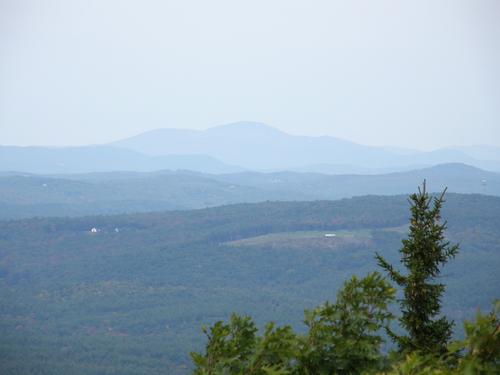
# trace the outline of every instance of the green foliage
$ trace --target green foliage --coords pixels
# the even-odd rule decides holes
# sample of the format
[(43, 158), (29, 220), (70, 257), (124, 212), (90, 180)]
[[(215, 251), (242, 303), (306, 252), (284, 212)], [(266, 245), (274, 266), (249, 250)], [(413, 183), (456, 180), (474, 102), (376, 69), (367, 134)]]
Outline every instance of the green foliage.
[(434, 355), (415, 352), (408, 354), (400, 361), (395, 361), (389, 371), (383, 374), (393, 375), (492, 375), (500, 373), (500, 321), (498, 317), (500, 310), (500, 302), (496, 301), (493, 311), (488, 314), (477, 313), (475, 321), (471, 322), (464, 322), (465, 340), (452, 342), (445, 353), (438, 357)]
[(394, 363), (389, 371), (382, 373), (385, 375), (442, 375), (449, 374), (449, 372), (443, 369), (439, 361), (435, 356), (429, 355), (425, 356), (421, 355), (417, 352), (413, 352), (408, 354), (401, 360)]
[(301, 369), (300, 373), (307, 374), (328, 374), (332, 373), (345, 374), (357, 373), (379, 366), (381, 361), (380, 350), (381, 339), (379, 332), (382, 328), (386, 328), (393, 316), (388, 310), (388, 305), (394, 298), (395, 291), (378, 273), (374, 272), (363, 278), (352, 277), (339, 292), (335, 304), (327, 303), (314, 309), (305, 312), (305, 323), (309, 331), (301, 342), (301, 353), (298, 359)]
[(361, 279), (352, 277), (339, 292), (335, 303), (327, 303), (313, 310), (305, 311), (305, 321), (308, 331), (306, 335), (295, 335), (289, 326), (276, 329), (273, 323), (266, 325), (262, 338), (254, 336), (257, 330), (250, 318), (232, 315), (228, 324), (219, 321), (212, 326), (209, 333), (204, 329), (208, 339), (205, 354), (194, 353), (190, 354), (196, 367), (194, 373), (198, 375), (213, 374), (285, 374), (289, 373), (309, 375), (316, 374), (358, 374), (364, 371), (380, 368), (382, 363), (380, 348), (382, 340), (378, 332), (387, 326), (393, 315), (388, 311), (388, 305), (394, 298), (395, 290), (377, 273), (372, 273)]
[(464, 321), (465, 339), (454, 344), (450, 349), (455, 351), (459, 348), (465, 350), (465, 356), (460, 360), (459, 369), (465, 374), (487, 374), (500, 373), (500, 321), (499, 317), (500, 309), (500, 299), (494, 303), (493, 310), (488, 314), (483, 314), (478, 310), (474, 321)]
[(440, 223), (441, 211), (445, 190), (439, 197), (432, 197), (426, 192), (425, 180), (423, 186), (417, 193), (410, 196), (411, 216), (408, 238), (403, 240), (403, 245), (400, 251), (401, 255), (401, 261), (407, 270), (407, 274), (403, 275), (381, 256), (377, 253), (376, 257), (381, 267), (386, 270), (391, 279), (404, 289), (404, 297), (401, 301), (402, 316), (399, 321), (407, 332), (407, 336), (401, 336), (391, 335), (397, 342), (402, 351), (420, 351), (424, 353), (444, 353), (448, 342), (451, 336), (453, 323), (448, 321), (445, 317), (439, 317), (441, 306), (441, 300), (445, 287), (443, 283), (432, 283), (440, 274), (440, 268), (458, 252), (458, 245), (451, 245), (445, 238), (446, 222)]
[[(75, 218), (45, 218), (0, 222), (0, 373), (23, 375), (89, 375), (188, 374), (192, 368), (189, 352), (203, 350), (205, 337), (199, 334), (199, 326), (228, 318), (232, 311), (251, 316), (259, 328), (272, 319), (279, 326), (289, 325), (302, 334), (306, 329), (302, 322), (304, 309), (316, 306), (326, 300), (334, 301), (336, 292), (351, 275), (365, 275), (376, 268), (372, 254), (378, 248), (387, 260), (395, 264), (408, 219), (406, 197), (371, 196), (332, 202), (272, 202), (226, 206), (202, 210)], [(443, 301), (443, 312), (457, 321), (473, 318), (478, 306), (484, 311), (498, 294), (500, 259), (500, 197), (448, 194), (443, 214), (449, 221), (448, 237), (461, 245), (460, 256), (448, 266), (442, 281), (448, 285)], [(368, 238), (352, 242), (339, 235), (334, 239), (294, 240), (264, 245), (232, 247), (227, 242), (272, 233), (311, 231), (340, 233), (344, 230), (354, 233), (360, 230), (369, 234)], [(88, 233), (91, 227), (101, 229), (97, 234)], [(456, 337), (461, 338), (462, 330), (457, 330)]]
[[(257, 374), (323, 375), (332, 374), (345, 375), (360, 374), (413, 375), (487, 375), (500, 373), (500, 328), (498, 316), (500, 301), (495, 302), (493, 313), (485, 315), (478, 312), (475, 321), (464, 323), (465, 337), (462, 341), (448, 342), (451, 335), (452, 324), (443, 317), (434, 319), (440, 312), (444, 285), (430, 283), (440, 275), (440, 267), (457, 253), (459, 245), (452, 245), (443, 237), (447, 225), (439, 223), (441, 207), (444, 200), (444, 192), (438, 197), (432, 198), (426, 193), (425, 186), (418, 193), (410, 196), (412, 216), (407, 239), (403, 240), (402, 262), (409, 272), (404, 276), (377, 253), (379, 263), (396, 283), (404, 289), (404, 298), (401, 302), (402, 316), (400, 320), (409, 336), (395, 336), (388, 327), (393, 317), (388, 305), (395, 299), (395, 289), (375, 271), (360, 280), (354, 276), (342, 286), (334, 303), (326, 303), (306, 312), (304, 322), (307, 329), (306, 334), (294, 334), (290, 327), (274, 328), (274, 323), (269, 323), (261, 337), (256, 334), (258, 330), (250, 318), (232, 315), (229, 323), (216, 322), (207, 334), (208, 340), (204, 354), (192, 353), (196, 375), (226, 374), (230, 375)], [(381, 351), (382, 338), (381, 333), (385, 329), (397, 341), (401, 350), (386, 356)]]
[(275, 327), (274, 323), (267, 323), (262, 338), (256, 335), (257, 329), (253, 321), (248, 317), (241, 317), (232, 313), (229, 323), (217, 322), (210, 328), (210, 333), (205, 327), (204, 331), (208, 339), (205, 356), (198, 353), (190, 353), (196, 367), (194, 374), (200, 375), (225, 374), (244, 375), (242, 374), (271, 375), (286, 374), (291, 366), (291, 360), (297, 355), (297, 339), (290, 326), (280, 327)]

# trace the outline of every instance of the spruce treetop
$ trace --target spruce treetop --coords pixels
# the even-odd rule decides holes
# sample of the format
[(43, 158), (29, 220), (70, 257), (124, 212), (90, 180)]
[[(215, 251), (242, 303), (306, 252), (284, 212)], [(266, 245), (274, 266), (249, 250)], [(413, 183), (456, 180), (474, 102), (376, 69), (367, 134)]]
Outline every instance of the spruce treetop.
[(451, 336), (453, 322), (439, 316), (441, 308), (441, 299), (445, 289), (444, 284), (435, 281), (441, 273), (441, 267), (457, 254), (459, 245), (452, 245), (446, 239), (444, 234), (447, 227), (446, 221), (441, 222), (441, 210), (444, 200), (446, 189), (436, 198), (428, 194), (425, 181), (417, 193), (410, 195), (409, 199), (411, 215), (408, 237), (402, 241), (401, 256), (401, 262), (406, 269), (405, 274), (399, 272), (380, 255), (376, 255), (377, 262), (388, 274), (391, 279), (403, 289), (404, 295), (400, 302), (402, 314), (400, 321), (401, 325), (407, 332), (407, 336), (398, 336), (390, 332), (402, 351), (419, 351), (425, 353), (443, 353)]

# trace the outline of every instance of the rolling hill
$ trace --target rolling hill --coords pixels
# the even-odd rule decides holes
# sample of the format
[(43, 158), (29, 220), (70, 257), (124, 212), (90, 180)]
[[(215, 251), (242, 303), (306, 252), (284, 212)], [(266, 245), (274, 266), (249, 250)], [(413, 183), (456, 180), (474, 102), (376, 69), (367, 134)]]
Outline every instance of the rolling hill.
[(46, 176), (5, 173), (0, 177), (0, 219), (17, 218), (36, 216), (77, 216), (93, 214), (103, 214), (201, 208), (243, 202), (336, 199), (372, 194), (387, 195), (411, 193), (425, 178), (431, 191), (441, 191), (447, 186), (450, 192), (500, 195), (500, 174), (489, 172), (461, 164), (447, 164), (424, 169), (380, 175), (326, 175), (314, 173), (281, 172), (273, 173), (246, 172), (227, 174), (204, 174), (185, 171), (161, 171), (148, 173), (126, 172), (77, 174)]
[[(300, 328), (304, 309), (332, 299), (342, 282), (353, 274), (362, 275), (376, 268), (373, 254), (376, 250), (394, 264), (398, 264), (400, 241), (405, 234), (409, 215), (406, 196), (372, 196), (334, 201), (296, 202), (269, 202), (233, 205), (199, 210), (72, 218), (43, 218), (0, 222), (0, 373), (11, 374), (91, 375), (188, 374), (189, 368), (188, 352), (200, 349), (205, 339), (200, 327), (228, 317), (232, 311), (253, 316), (260, 326), (270, 320)], [(456, 335), (461, 335), (460, 320), (473, 317), (477, 308), (488, 309), (492, 299), (499, 296), (500, 240), (500, 197), (448, 194), (442, 216), (448, 220), (448, 238), (461, 244), (460, 254), (445, 268), (440, 280), (449, 285), (443, 300), (444, 313), (457, 321)], [(337, 237), (325, 237), (325, 233), (336, 233)]]

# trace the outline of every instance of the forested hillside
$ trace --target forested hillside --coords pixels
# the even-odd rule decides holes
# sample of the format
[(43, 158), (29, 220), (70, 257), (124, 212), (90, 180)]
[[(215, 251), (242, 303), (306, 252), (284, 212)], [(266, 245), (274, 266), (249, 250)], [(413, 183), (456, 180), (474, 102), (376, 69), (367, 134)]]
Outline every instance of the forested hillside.
[(4, 173), (0, 178), (0, 219), (14, 219), (38, 216), (77, 216), (101, 214), (115, 214), (131, 212), (146, 212), (166, 210), (203, 208), (227, 204), (269, 201), (314, 200), (330, 200), (370, 194), (381, 195), (408, 194), (424, 179), (428, 179), (430, 191), (440, 191), (447, 186), (449, 192), (500, 195), (500, 174), (482, 170), (462, 164), (447, 164), (404, 172), (378, 175), (327, 175), (315, 173), (301, 173), (287, 172), (265, 173), (248, 172), (225, 174), (203, 174), (187, 171), (160, 171), (148, 173), (124, 172), (73, 174), (51, 176), (27, 175), (20, 173)]
[[(408, 214), (407, 196), (367, 196), (337, 201), (290, 202), (272, 202), (233, 205), (199, 210), (72, 218), (42, 218), (0, 222), (0, 372), (11, 374), (187, 374), (191, 365), (187, 353), (201, 348), (203, 343), (200, 327), (218, 320), (226, 320), (232, 312), (252, 315), (259, 326), (270, 320), (300, 328), (304, 309), (334, 298), (339, 286), (353, 274), (362, 275), (375, 269), (374, 251), (397, 265), (400, 241), (407, 232)], [(500, 242), (500, 198), (480, 195), (448, 194), (443, 213), (449, 224), (448, 239), (461, 244), (460, 254), (448, 265), (442, 277), (448, 286), (443, 302), (445, 314), (458, 321), (472, 317), (478, 307), (488, 311), (492, 299), (499, 296)]]

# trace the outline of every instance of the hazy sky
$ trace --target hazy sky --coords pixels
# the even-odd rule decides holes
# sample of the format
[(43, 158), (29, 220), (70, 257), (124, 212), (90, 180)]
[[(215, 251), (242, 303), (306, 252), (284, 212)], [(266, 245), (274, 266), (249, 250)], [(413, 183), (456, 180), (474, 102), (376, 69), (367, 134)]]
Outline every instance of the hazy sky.
[(0, 0), (0, 144), (32, 144), (71, 145), (107, 142), (158, 127), (203, 128), (240, 120), (253, 120), (267, 123), (292, 134), (336, 136), (366, 144), (400, 146), (427, 149), (456, 144), (500, 144), (500, 0), (384, 1), (202, 0), (151, 1), (147, 0)]

